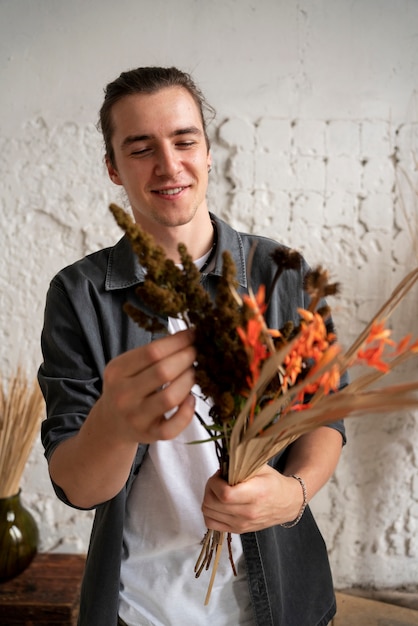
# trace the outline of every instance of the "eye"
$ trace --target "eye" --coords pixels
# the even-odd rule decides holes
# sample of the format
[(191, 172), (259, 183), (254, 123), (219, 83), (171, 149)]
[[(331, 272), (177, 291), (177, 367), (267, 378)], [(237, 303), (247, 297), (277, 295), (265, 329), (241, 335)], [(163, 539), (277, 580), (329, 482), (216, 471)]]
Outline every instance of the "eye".
[(152, 149), (148, 148), (141, 148), (143, 149), (139, 149), (133, 150), (131, 152), (131, 156), (144, 156), (150, 153)]
[(195, 145), (196, 143), (195, 141), (191, 140), (186, 140), (178, 142), (176, 144), (177, 147), (185, 149), (189, 148)]

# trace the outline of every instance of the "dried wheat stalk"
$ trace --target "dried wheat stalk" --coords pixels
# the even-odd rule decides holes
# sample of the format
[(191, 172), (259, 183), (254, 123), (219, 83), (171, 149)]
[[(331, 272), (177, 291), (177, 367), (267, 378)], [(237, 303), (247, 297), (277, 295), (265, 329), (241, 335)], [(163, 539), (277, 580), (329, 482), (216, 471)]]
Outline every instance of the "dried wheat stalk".
[(18, 367), (16, 372), (10, 379), (6, 389), (3, 380), (0, 375), (0, 498), (10, 497), (18, 493), (23, 472), (37, 433), (44, 405), (42, 395), (36, 379), (30, 384), (21, 367)]

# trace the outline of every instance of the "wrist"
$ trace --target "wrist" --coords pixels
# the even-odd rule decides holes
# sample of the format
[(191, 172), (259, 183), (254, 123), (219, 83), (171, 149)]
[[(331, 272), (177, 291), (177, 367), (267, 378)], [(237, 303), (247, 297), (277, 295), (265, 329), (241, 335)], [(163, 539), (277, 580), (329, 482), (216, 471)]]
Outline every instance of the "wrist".
[(297, 515), (294, 519), (284, 523), (280, 524), (283, 528), (291, 528), (297, 525), (301, 519), (308, 503), (308, 496), (306, 486), (304, 481), (299, 475), (295, 474), (288, 475), (288, 477), (300, 484), (298, 485), (299, 499), (299, 507)]

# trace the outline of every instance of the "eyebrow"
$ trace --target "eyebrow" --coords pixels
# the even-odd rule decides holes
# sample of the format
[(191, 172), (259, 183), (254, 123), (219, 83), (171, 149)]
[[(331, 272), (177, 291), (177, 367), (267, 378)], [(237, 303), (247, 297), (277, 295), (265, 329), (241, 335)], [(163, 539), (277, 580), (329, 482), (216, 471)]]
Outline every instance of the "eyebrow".
[[(122, 148), (127, 147), (134, 143), (144, 141), (155, 139), (155, 135), (149, 134), (142, 134), (140, 135), (128, 135), (123, 141), (121, 145)], [(202, 136), (202, 131), (198, 127), (194, 126), (189, 126), (191, 127), (179, 128), (172, 132), (170, 136), (173, 137), (185, 135), (197, 135)]]

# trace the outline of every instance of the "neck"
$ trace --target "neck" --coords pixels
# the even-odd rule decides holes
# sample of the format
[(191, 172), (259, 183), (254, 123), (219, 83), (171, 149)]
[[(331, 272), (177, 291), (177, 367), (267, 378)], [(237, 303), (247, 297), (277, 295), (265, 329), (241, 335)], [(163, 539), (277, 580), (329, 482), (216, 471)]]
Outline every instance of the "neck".
[(178, 250), (178, 245), (181, 243), (185, 245), (193, 260), (200, 258), (212, 248), (214, 237), (214, 229), (208, 211), (206, 211), (200, 215), (196, 214), (193, 219), (185, 224), (174, 226), (164, 226), (160, 224), (152, 224), (154, 225), (140, 223), (143, 228), (153, 236), (157, 244), (164, 248), (166, 255), (176, 263), (180, 262)]
[[(212, 248), (214, 237), (214, 228), (209, 218), (206, 228), (197, 230), (180, 227), (171, 230), (167, 237), (160, 237), (158, 242), (164, 249), (168, 258), (172, 259), (176, 263), (180, 262), (180, 257), (178, 251), (178, 246), (180, 243), (184, 244), (193, 260), (199, 259), (207, 253)], [(172, 230), (179, 231), (173, 233)]]

